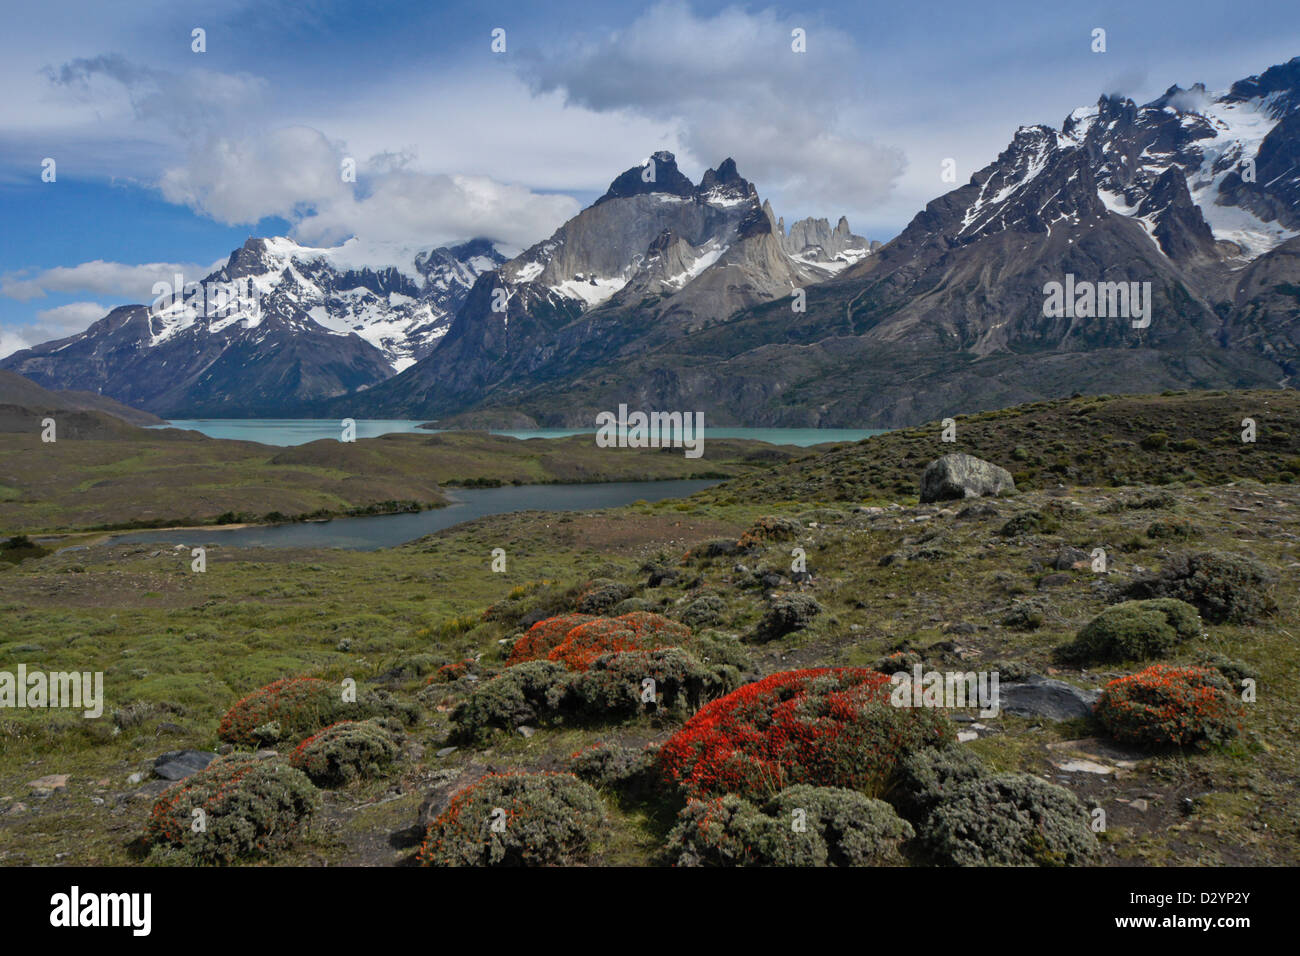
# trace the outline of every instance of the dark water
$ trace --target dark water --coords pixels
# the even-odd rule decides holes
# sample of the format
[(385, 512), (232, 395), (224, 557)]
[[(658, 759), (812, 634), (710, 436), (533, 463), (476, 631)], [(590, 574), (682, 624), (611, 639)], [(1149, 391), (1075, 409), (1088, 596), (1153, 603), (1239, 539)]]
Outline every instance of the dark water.
[(591, 510), (622, 506), (638, 500), (652, 501), (683, 497), (719, 483), (713, 480), (674, 480), (664, 481), (515, 486), (491, 489), (455, 489), (450, 492), (457, 500), (445, 508), (409, 514), (360, 517), (225, 530), (142, 531), (113, 536), (111, 543), (132, 542), (239, 547), (333, 547), (357, 550), (371, 550), (399, 545), (439, 530), (483, 516), (526, 510), (568, 511)]

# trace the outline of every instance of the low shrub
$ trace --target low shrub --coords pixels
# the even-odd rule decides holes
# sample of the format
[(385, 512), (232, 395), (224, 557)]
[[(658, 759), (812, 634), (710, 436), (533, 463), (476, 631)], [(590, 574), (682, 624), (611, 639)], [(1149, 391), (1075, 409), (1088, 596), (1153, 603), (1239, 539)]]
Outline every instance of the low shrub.
[(719, 596), (715, 594), (706, 594), (698, 597), (683, 609), (681, 613), (681, 620), (687, 625), (693, 628), (704, 627), (720, 624), (723, 620), (727, 609), (726, 602)]
[(881, 865), (901, 861), (900, 844), (913, 835), (913, 830), (887, 803), (847, 789), (798, 785), (778, 793), (761, 808), (736, 795), (689, 801), (668, 837), (665, 849), (670, 862), (679, 866), (854, 866)]
[(299, 745), (290, 758), (291, 765), (304, 772), (318, 787), (344, 786), (357, 780), (381, 775), (398, 757), (398, 745), (394, 732), (377, 720), (339, 722), (312, 736)]
[(299, 677), (278, 680), (240, 699), (224, 716), (217, 730), (220, 740), (239, 746), (257, 746), (282, 740), (295, 742), (345, 717), (353, 706), (344, 702), (341, 686), (323, 680)]
[(1206, 620), (1215, 623), (1250, 624), (1274, 613), (1277, 607), (1272, 593), (1277, 579), (1272, 571), (1253, 558), (1228, 552), (1211, 551), (1196, 553), (1184, 553), (1172, 556), (1158, 575), (1139, 579), (1130, 586), (1130, 597), (1167, 597), (1184, 601), (1197, 607)]
[(782, 595), (774, 599), (757, 627), (756, 638), (760, 640), (773, 640), (807, 627), (817, 615), (821, 614), (824, 610), (818, 602), (809, 596), (801, 594)]
[(568, 773), (511, 773), (488, 775), (453, 796), (448, 806), (430, 825), (416, 859), (423, 866), (551, 866), (580, 864), (589, 860), (594, 836), (604, 822), (604, 808), (594, 788)]
[(633, 590), (630, 586), (611, 580), (597, 579), (590, 584), (579, 597), (577, 603), (577, 611), (586, 614), (598, 614), (608, 611), (620, 602), (632, 596)]
[(568, 673), (564, 665), (551, 661), (526, 661), (512, 667), (476, 688), (472, 694), (456, 706), (451, 715), (455, 738), (468, 742), (482, 741), (495, 729), (512, 730), (520, 725), (538, 723), (554, 712), (563, 694)]
[(695, 798), (726, 793), (762, 797), (796, 784), (849, 787), (877, 796), (885, 790), (900, 758), (910, 752), (952, 740), (955, 734), (947, 717), (933, 708), (897, 708), (890, 704), (890, 677), (861, 668), (825, 669), (780, 672), (705, 705), (659, 752), (663, 778)]
[(796, 538), (803, 527), (797, 520), (776, 516), (763, 516), (758, 518), (742, 536), (737, 543), (739, 549), (748, 549), (761, 546), (770, 542), (787, 541)]
[(1045, 622), (1044, 608), (1040, 602), (1031, 600), (1015, 602), (1003, 617), (1001, 623), (1008, 628), (1020, 631), (1031, 631), (1042, 627)]
[(1011, 773), (977, 777), (958, 786), (952, 793), (945, 795), (919, 827), (921, 843), (940, 863), (959, 866), (1061, 866), (1086, 864), (1096, 852), (1097, 841), (1090, 828), (1087, 811), (1072, 792), (1028, 774)]
[[(626, 717), (652, 706), (657, 710), (694, 712), (705, 702), (722, 696), (739, 686), (739, 673), (727, 664), (707, 667), (681, 648), (671, 647), (647, 651), (635, 651), (607, 654), (597, 658), (590, 668), (570, 680), (562, 707), (580, 714), (604, 718)], [(653, 701), (642, 700), (651, 689), (655, 695)]]
[(913, 820), (922, 820), (942, 801), (968, 782), (987, 776), (991, 773), (981, 759), (965, 746), (955, 744), (939, 748), (927, 748), (906, 756), (900, 761), (897, 782), (890, 798), (904, 815)]
[(319, 792), (304, 773), (282, 762), (237, 754), (215, 759), (209, 765), (163, 793), (154, 805), (146, 827), (146, 838), (158, 851), (178, 850), (184, 859), (196, 862), (225, 864), (247, 858), (263, 856), (292, 845), (304, 824), (319, 807)]
[(1181, 600), (1163, 598), (1159, 599), (1129, 601), (1106, 608), (1079, 631), (1074, 641), (1060, 649), (1060, 654), (1064, 659), (1079, 662), (1108, 662), (1130, 660), (1143, 660), (1166, 655), (1180, 644), (1201, 637), (1202, 623), (1196, 608)]
[(649, 783), (655, 765), (656, 750), (648, 748), (635, 748), (617, 744), (598, 743), (572, 755), (569, 761), (569, 769), (574, 775), (596, 787), (623, 790), (637, 789)]
[(1116, 740), (1151, 747), (1182, 747), (1201, 741), (1221, 743), (1242, 732), (1244, 724), (1244, 707), (1219, 671), (1208, 668), (1162, 665), (1157, 664), (1131, 675), (1114, 680), (1105, 685), (1095, 707), (1096, 718)]

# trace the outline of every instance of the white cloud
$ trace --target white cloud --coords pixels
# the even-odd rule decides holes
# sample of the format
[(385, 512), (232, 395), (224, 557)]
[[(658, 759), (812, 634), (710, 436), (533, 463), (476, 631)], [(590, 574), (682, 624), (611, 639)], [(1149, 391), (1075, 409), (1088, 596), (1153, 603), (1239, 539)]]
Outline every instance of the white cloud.
[(106, 315), (111, 309), (94, 302), (74, 302), (38, 312), (35, 323), (10, 328), (0, 327), (0, 358), (41, 343), (74, 335), (82, 331)]
[(54, 293), (95, 295), (118, 298), (140, 303), (152, 301), (152, 286), (159, 281), (172, 281), (175, 274), (180, 273), (191, 279), (201, 279), (226, 262), (224, 258), (210, 265), (170, 263), (152, 263), (135, 265), (95, 260), (69, 267), (65, 266), (55, 267), (32, 273), (32, 270), (0, 276), (0, 295), (21, 301), (30, 301)]
[[(680, 138), (696, 159), (712, 166), (727, 156), (735, 157), (742, 174), (793, 199), (835, 205), (849, 201), (859, 208), (884, 202), (906, 165), (901, 151), (845, 132), (838, 123), (842, 108), (861, 94), (850, 65), (862, 59), (851, 38), (837, 30), (797, 17), (783, 17), (771, 10), (754, 13), (731, 7), (711, 17), (696, 15), (686, 3), (672, 0), (654, 6), (626, 28), (561, 49), (523, 57), (521, 72), (537, 93), (562, 92), (568, 103), (596, 111), (628, 111), (678, 123)], [(807, 53), (792, 52), (792, 30), (805, 29)]]
[(95, 321), (105, 316), (111, 310), (95, 302), (74, 302), (37, 312), (38, 323), (44, 326), (62, 330), (62, 334), (69, 335), (82, 331)]
[(536, 194), (522, 186), (501, 183), (487, 177), (436, 174), (407, 169), (410, 157), (388, 153), (357, 162), (358, 183), (344, 182), (339, 170), (347, 149), (315, 129), (294, 126), (244, 140), (219, 139), (207, 143), (184, 165), (168, 169), (160, 182), (164, 198), (184, 204), (227, 224), (251, 224), (265, 216), (280, 216), (294, 223), (293, 236), (310, 244), (333, 244), (355, 234), (370, 240), (410, 241), (430, 245), (483, 236), (510, 246), (526, 245), (543, 237), (579, 210), (570, 196)]

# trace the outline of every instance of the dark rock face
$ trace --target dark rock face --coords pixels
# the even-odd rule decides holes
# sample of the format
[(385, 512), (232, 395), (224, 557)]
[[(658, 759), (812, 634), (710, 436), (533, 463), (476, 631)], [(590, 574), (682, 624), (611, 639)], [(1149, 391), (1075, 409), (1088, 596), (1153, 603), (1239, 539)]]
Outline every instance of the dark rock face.
[(1035, 678), (1026, 683), (1002, 685), (999, 689), (999, 704), (1002, 711), (1019, 716), (1035, 716), (1060, 721), (1089, 716), (1092, 711), (1093, 705), (1100, 695), (1100, 691), (1085, 691), (1061, 681), (1045, 678)]
[(947, 455), (930, 463), (923, 472), (920, 485), (920, 502), (926, 503), (938, 501), (1000, 495), (1014, 491), (1014, 481), (1008, 471), (996, 465), (972, 456), (958, 453)]

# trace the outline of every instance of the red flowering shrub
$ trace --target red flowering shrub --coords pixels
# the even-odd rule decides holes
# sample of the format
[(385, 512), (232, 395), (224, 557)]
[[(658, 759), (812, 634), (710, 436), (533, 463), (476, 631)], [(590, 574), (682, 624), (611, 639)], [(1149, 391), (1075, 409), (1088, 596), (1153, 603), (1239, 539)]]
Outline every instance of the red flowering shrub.
[[(253, 746), (278, 739), (299, 739), (325, 727), (341, 717), (344, 706), (340, 686), (322, 680), (310, 678), (286, 678), (274, 682), (239, 700), (223, 717), (218, 730), (219, 739), (236, 745)], [(271, 724), (278, 725), (273, 730), (257, 731)]]
[(1244, 709), (1240, 700), (1232, 694), (1231, 687), (1218, 671), (1209, 668), (1190, 666), (1155, 665), (1107, 684), (1095, 706), (1095, 715), (1116, 740), (1154, 747), (1175, 746), (1180, 747), (1202, 740), (1220, 743), (1243, 731)]
[(899, 759), (912, 751), (949, 742), (955, 737), (950, 720), (936, 709), (900, 708), (891, 705), (889, 676), (860, 668), (825, 668), (777, 673), (706, 705), (660, 749), (660, 766), (665, 780), (681, 787), (692, 798), (730, 793), (763, 797), (796, 784), (845, 787), (877, 796), (885, 790)]
[(300, 827), (319, 805), (319, 793), (307, 777), (299, 770), (277, 761), (238, 754), (216, 759), (205, 768), (164, 792), (154, 805), (146, 827), (147, 840), (161, 848), (179, 849), (187, 857), (195, 862), (227, 863), (243, 858), (262, 855), (291, 845)]
[(516, 642), (511, 651), (507, 662), (507, 666), (530, 660), (546, 659), (549, 652), (564, 640), (569, 631), (578, 626), (594, 619), (591, 615), (573, 613), (545, 619), (536, 623)]
[(604, 822), (604, 809), (596, 790), (569, 773), (516, 773), (490, 774), (456, 794), (445, 810), (430, 824), (416, 860), (423, 866), (547, 866), (581, 864), (589, 857), (593, 838)]

